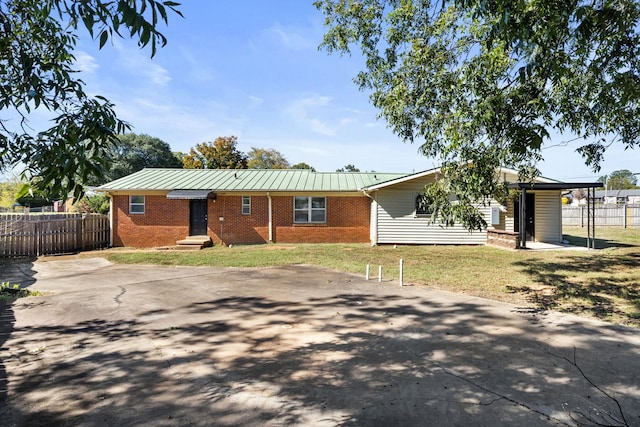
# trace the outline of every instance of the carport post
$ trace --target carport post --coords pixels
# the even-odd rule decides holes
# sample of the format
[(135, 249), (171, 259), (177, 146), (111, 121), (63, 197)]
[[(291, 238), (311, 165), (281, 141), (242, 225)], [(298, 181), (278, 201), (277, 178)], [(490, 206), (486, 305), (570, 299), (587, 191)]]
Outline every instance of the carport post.
[(521, 191), (519, 207), (519, 231), (520, 249), (526, 249), (526, 187), (522, 187)]
[(368, 281), (370, 278), (370, 266), (368, 263), (366, 266), (366, 280)]
[(378, 281), (381, 282), (382, 282), (382, 265), (379, 265), (378, 277)]
[(403, 259), (400, 259), (399, 272), (399, 276), (400, 286), (403, 286)]

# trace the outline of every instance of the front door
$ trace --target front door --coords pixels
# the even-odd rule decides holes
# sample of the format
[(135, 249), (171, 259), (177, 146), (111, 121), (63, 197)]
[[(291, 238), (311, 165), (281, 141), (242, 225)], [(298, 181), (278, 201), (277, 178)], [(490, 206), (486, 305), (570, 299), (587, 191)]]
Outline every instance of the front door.
[[(535, 234), (535, 193), (526, 193), (525, 220), (525, 225), (526, 241), (533, 241)], [(514, 231), (519, 233), (520, 226), (518, 218), (516, 216), (514, 223)], [(514, 201), (514, 209), (517, 215), (520, 211), (519, 206), (519, 200)]]
[(208, 200), (207, 199), (203, 200), (190, 200), (190, 235), (207, 235), (208, 233), (207, 227), (208, 211)]

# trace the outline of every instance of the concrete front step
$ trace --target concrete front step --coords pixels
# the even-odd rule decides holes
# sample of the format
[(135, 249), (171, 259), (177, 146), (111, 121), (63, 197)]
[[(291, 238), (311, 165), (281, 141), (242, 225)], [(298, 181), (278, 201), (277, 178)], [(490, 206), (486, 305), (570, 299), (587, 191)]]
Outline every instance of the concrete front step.
[(189, 236), (182, 240), (177, 241), (176, 244), (177, 246), (192, 247), (202, 248), (209, 247), (213, 246), (213, 242), (209, 236)]

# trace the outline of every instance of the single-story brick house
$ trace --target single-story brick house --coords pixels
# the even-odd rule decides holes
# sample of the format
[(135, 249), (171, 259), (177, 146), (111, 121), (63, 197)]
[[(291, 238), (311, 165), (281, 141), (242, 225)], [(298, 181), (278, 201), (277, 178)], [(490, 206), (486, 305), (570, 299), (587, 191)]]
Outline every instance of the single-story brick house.
[[(111, 198), (112, 246), (148, 247), (169, 246), (188, 236), (199, 235), (209, 236), (215, 244), (295, 243), (448, 244), (483, 244), (487, 242), (487, 231), (469, 233), (461, 225), (449, 228), (429, 223), (429, 215), (421, 211), (416, 201), (424, 186), (436, 179), (439, 169), (410, 174), (376, 173), (321, 173), (308, 170), (260, 170), (145, 169), (98, 187)], [(548, 185), (547, 190), (528, 186), (526, 208), (527, 239), (545, 242), (562, 242), (561, 205), (560, 201), (561, 185), (556, 181), (540, 178), (537, 185)], [(482, 209), (490, 229), (511, 233), (518, 231), (517, 202), (502, 207), (495, 201)], [(516, 172), (505, 168), (501, 173), (507, 182), (517, 182)]]

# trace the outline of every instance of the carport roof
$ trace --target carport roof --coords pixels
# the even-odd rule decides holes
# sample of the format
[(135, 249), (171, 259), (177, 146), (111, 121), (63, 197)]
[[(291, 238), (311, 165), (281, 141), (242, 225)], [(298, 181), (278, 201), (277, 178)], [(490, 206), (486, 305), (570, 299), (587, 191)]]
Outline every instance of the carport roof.
[(224, 170), (220, 169), (165, 169), (145, 168), (145, 169), (98, 187), (96, 190), (105, 192), (120, 191), (161, 190), (170, 191), (178, 189), (183, 190), (207, 190), (217, 192), (264, 192), (269, 191), (280, 192), (355, 192), (367, 187), (406, 176), (408, 174), (398, 173), (354, 172), (313, 172), (309, 170), (275, 170), (247, 169)]
[(518, 189), (541, 190), (565, 190), (581, 188), (598, 188), (602, 186), (602, 182), (575, 182), (569, 183), (565, 182), (543, 183), (525, 183), (520, 182), (516, 183), (512, 183), (508, 185), (508, 188)]

